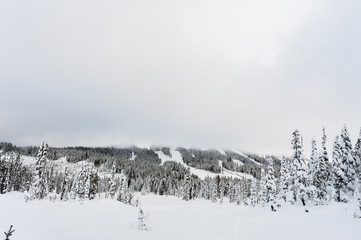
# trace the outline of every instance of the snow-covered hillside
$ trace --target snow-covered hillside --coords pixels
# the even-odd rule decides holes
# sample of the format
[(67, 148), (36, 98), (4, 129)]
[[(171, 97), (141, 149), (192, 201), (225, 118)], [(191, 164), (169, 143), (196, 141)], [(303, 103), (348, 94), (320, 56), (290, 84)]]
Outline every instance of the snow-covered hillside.
[[(193, 167), (189, 167), (191, 173), (197, 176), (202, 179), (206, 177), (214, 177), (219, 175), (221, 177), (243, 178), (249, 179), (253, 179), (253, 176), (249, 174), (245, 174), (243, 173), (230, 171), (226, 169), (223, 169), (222, 173), (219, 174), (208, 171), (202, 169), (198, 169)], [(163, 164), (168, 161), (173, 161), (181, 164), (184, 166), (188, 167), (183, 161), (182, 156), (180, 152), (175, 150), (170, 150), (171, 156), (166, 155), (161, 151), (156, 151), (156, 152), (161, 160)], [(218, 163), (221, 165), (221, 162)]]
[(12, 239), (17, 240), (83, 240), (95, 240), (104, 239), (108, 240), (127, 239), (167, 240), (202, 239), (212, 240), (261, 239), (294, 240), (317, 239), (338, 240), (342, 239), (351, 240), (357, 240), (361, 238), (360, 219), (352, 218), (353, 204), (339, 204), (335, 203), (328, 206), (310, 208), (307, 214), (302, 206), (285, 206), (272, 213), (268, 207), (252, 207), (239, 206), (225, 202), (222, 205), (201, 199), (187, 202), (175, 197), (156, 196), (152, 195), (140, 196), (142, 207), (149, 216), (146, 223), (150, 229), (149, 231), (141, 231), (137, 229), (138, 219), (138, 209), (114, 200), (106, 199), (97, 199), (92, 201), (78, 202), (51, 202), (47, 200), (24, 201), (22, 193), (12, 192), (0, 196), (1, 215), (0, 220), (0, 231), (6, 231), (12, 223), (15, 229)]

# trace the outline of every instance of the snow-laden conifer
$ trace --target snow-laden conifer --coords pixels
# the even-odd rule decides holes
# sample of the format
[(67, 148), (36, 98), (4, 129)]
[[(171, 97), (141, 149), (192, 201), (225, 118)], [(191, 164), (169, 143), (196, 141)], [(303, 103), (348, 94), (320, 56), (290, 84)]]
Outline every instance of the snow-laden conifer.
[(113, 199), (115, 195), (116, 191), (116, 164), (114, 160), (111, 171), (111, 175), (109, 183), (109, 191), (107, 195), (107, 197)]
[(314, 183), (313, 183), (316, 189), (317, 193), (317, 198), (319, 202), (319, 203), (324, 204), (328, 197), (327, 194), (327, 187), (329, 184), (329, 178), (330, 174), (328, 168), (329, 161), (328, 156), (326, 145), (326, 141), (327, 139), (326, 137), (325, 128), (323, 128), (322, 147), (320, 151), (320, 155), (319, 156), (317, 169), (315, 173), (314, 179)]
[(267, 195), (266, 201), (270, 203), (274, 203), (275, 201), (276, 189), (276, 185), (274, 173), (273, 164), (273, 159), (271, 158), (268, 159), (268, 163), (267, 180), (266, 185), (267, 191), (266, 189)]
[(298, 130), (295, 130), (292, 134), (292, 148), (294, 151), (292, 158), (292, 160), (294, 164), (295, 170), (295, 174), (294, 187), (293, 192), (295, 201), (301, 201), (304, 205), (306, 198), (305, 200), (306, 192), (306, 185), (307, 181), (306, 174), (306, 164), (304, 160), (303, 153), (303, 143), (302, 138)]
[(60, 199), (65, 201), (69, 199), (69, 191), (70, 193), (69, 188), (69, 174), (68, 169), (69, 168), (65, 167), (63, 180), (62, 184), (61, 193)]
[(187, 201), (191, 199), (191, 180), (190, 171), (188, 167), (188, 170), (185, 175), (184, 178), (182, 189), (183, 190), (182, 197), (183, 200)]
[(335, 193), (334, 197), (337, 202), (343, 201), (347, 201), (346, 190), (347, 179), (345, 174), (344, 171), (345, 167), (343, 166), (344, 164), (342, 161), (341, 145), (340, 143), (339, 136), (336, 136), (333, 146), (333, 150), (332, 157), (333, 158), (332, 165), (332, 180)]
[(46, 168), (47, 160), (48, 144), (43, 143), (39, 150), (37, 155), (37, 159), (35, 167), (35, 171), (33, 175), (33, 181), (31, 186), (29, 190), (29, 193), (27, 197), (28, 200), (37, 199), (42, 199), (46, 197), (48, 193), (48, 186)]
[(346, 179), (346, 193), (348, 197), (353, 196), (353, 194), (355, 189), (356, 173), (356, 163), (352, 155), (352, 147), (350, 138), (347, 129), (346, 124), (343, 129), (342, 129), (340, 141), (341, 145), (341, 153), (342, 171), (344, 172)]
[(257, 203), (257, 184), (256, 179), (255, 179), (251, 181), (251, 185), (250, 198), (250, 205), (253, 207), (255, 207)]
[(262, 206), (266, 206), (265, 205), (267, 201), (267, 180), (265, 172), (263, 168), (261, 168), (261, 172), (260, 189), (260, 203)]
[(353, 151), (353, 155), (356, 165), (356, 172), (358, 179), (361, 179), (361, 128), (360, 131), (359, 136), (357, 140)]
[(287, 179), (288, 173), (288, 168), (286, 164), (287, 162), (286, 158), (283, 156), (281, 159), (280, 177), (279, 182), (279, 192), (278, 196), (279, 199), (283, 199), (286, 203), (287, 199), (288, 185)]

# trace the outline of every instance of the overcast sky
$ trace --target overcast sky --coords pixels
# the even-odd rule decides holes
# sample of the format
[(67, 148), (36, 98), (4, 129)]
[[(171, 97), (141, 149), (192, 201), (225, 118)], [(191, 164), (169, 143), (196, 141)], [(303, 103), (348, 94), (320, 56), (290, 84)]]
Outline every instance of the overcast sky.
[(0, 1), (0, 141), (9, 141), (17, 145), (39, 145), (44, 139), (52, 146), (83, 145), (87, 146), (158, 145), (234, 149), (257, 153), (290, 154), (291, 132), (297, 128), (304, 137), (305, 151), (309, 152), (312, 136), (320, 143), (322, 126), (326, 127), (330, 148), (335, 137), (346, 123), (354, 145), (361, 126), (360, 94), (361, 88), (360, 72), (361, 68), (361, 1), (302, 0), (298, 1), (280, 0), (225, 1), (199, 0), (143, 0), (56, 1), (42, 0), (32, 1)]

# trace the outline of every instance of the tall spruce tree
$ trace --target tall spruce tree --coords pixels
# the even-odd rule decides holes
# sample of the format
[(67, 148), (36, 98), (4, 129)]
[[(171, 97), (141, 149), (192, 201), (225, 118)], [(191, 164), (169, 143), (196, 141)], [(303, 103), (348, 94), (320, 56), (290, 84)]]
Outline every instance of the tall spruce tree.
[(356, 163), (352, 155), (352, 147), (350, 138), (347, 129), (346, 125), (345, 125), (341, 133), (341, 160), (343, 164), (342, 167), (344, 168), (342, 169), (346, 177), (347, 184), (346, 185), (346, 189), (347, 197), (352, 197), (354, 193), (356, 181)]
[(312, 139), (311, 144), (311, 153), (309, 165), (309, 183), (311, 184), (315, 184), (316, 178), (316, 172), (318, 171), (319, 163), (319, 158), (317, 148), (317, 144), (315, 139)]
[(359, 136), (358, 138), (353, 151), (353, 155), (356, 165), (356, 172), (359, 180), (360, 178), (361, 180), (361, 128), (360, 131)]
[(62, 187), (60, 199), (63, 200), (68, 200), (69, 198), (69, 179), (70, 181), (69, 176), (68, 168), (66, 167), (65, 167), (63, 181), (62, 183)]
[(317, 196), (319, 200), (320, 203), (323, 204), (327, 201), (327, 187), (329, 183), (329, 173), (328, 166), (329, 162), (327, 150), (326, 146), (326, 142), (327, 138), (326, 137), (325, 128), (323, 127), (322, 148), (320, 152), (320, 158), (319, 156), (318, 166), (315, 174), (315, 178), (314, 184), (316, 188), (317, 192)]
[(94, 166), (89, 166), (88, 169), (87, 185), (86, 190), (87, 188), (87, 196), (89, 200), (93, 200), (98, 192), (98, 187), (99, 177), (97, 171), (92, 167)]
[(41, 199), (45, 198), (48, 194), (48, 188), (47, 175), (46, 168), (48, 148), (48, 144), (43, 143), (38, 152), (37, 156), (37, 160), (35, 166), (35, 170), (32, 184), (29, 191), (29, 195), (27, 197), (28, 200), (37, 199)]
[(107, 197), (111, 198), (112, 199), (114, 198), (116, 191), (116, 163), (114, 160), (111, 171), (111, 175), (109, 183), (109, 191), (107, 195)]
[(301, 201), (304, 205), (306, 198), (305, 200), (306, 192), (306, 185), (307, 181), (306, 174), (306, 164), (304, 160), (303, 153), (303, 143), (302, 138), (298, 130), (295, 130), (292, 134), (292, 148), (294, 151), (292, 158), (293, 164), (294, 162), (295, 171), (294, 190), (293, 188), (294, 200), (297, 201)]
[(257, 203), (257, 190), (256, 188), (257, 184), (257, 180), (255, 179), (251, 181), (251, 185), (250, 200), (250, 205), (253, 207), (255, 207)]
[(261, 168), (261, 172), (260, 189), (260, 204), (263, 206), (265, 206), (265, 204), (267, 201), (267, 178), (265, 172), (263, 168)]
[(182, 189), (183, 189), (182, 199), (186, 201), (189, 201), (191, 198), (191, 181), (190, 170), (188, 167), (188, 170), (185, 175), (184, 178), (183, 185)]
[(340, 139), (339, 141), (339, 136), (336, 136), (333, 146), (333, 151), (332, 156), (333, 160), (332, 165), (332, 178), (333, 186), (335, 190), (335, 196), (334, 194), (335, 201), (339, 202), (342, 201), (347, 201), (346, 193), (346, 189), (347, 179), (345, 174), (343, 170), (346, 167), (343, 167), (343, 163), (341, 157), (342, 157)]
[(267, 180), (266, 184), (267, 192), (267, 202), (272, 203), (276, 202), (275, 201), (276, 189), (276, 185), (274, 173), (273, 163), (273, 159), (269, 157), (268, 162)]
[(287, 179), (288, 171), (287, 164), (286, 166), (287, 161), (285, 157), (283, 156), (281, 159), (280, 180), (279, 178), (279, 199), (283, 199), (286, 203), (287, 199), (288, 185)]

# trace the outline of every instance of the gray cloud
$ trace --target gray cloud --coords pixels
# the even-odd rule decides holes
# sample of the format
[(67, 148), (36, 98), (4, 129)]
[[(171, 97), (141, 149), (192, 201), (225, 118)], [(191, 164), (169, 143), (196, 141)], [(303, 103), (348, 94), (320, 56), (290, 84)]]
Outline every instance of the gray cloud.
[(170, 1), (64, 1), (56, 3), (41, 0), (29, 2), (1, 2), (0, 7), (0, 99), (2, 106), (0, 121), (1, 139), (16, 143), (36, 145), (45, 139), (52, 145), (100, 145), (153, 144), (229, 148), (234, 148), (261, 153), (290, 154), (290, 133), (297, 127), (304, 135), (306, 149), (310, 148), (310, 141), (313, 135), (320, 140), (322, 125), (328, 129), (330, 142), (342, 127), (344, 123), (348, 124), (353, 139), (357, 138), (361, 120), (361, 113), (357, 109), (361, 87), (359, 76), (361, 49), (359, 45), (361, 34), (358, 26), (360, 3), (356, 1), (224, 1), (182, 1), (177, 3)]

